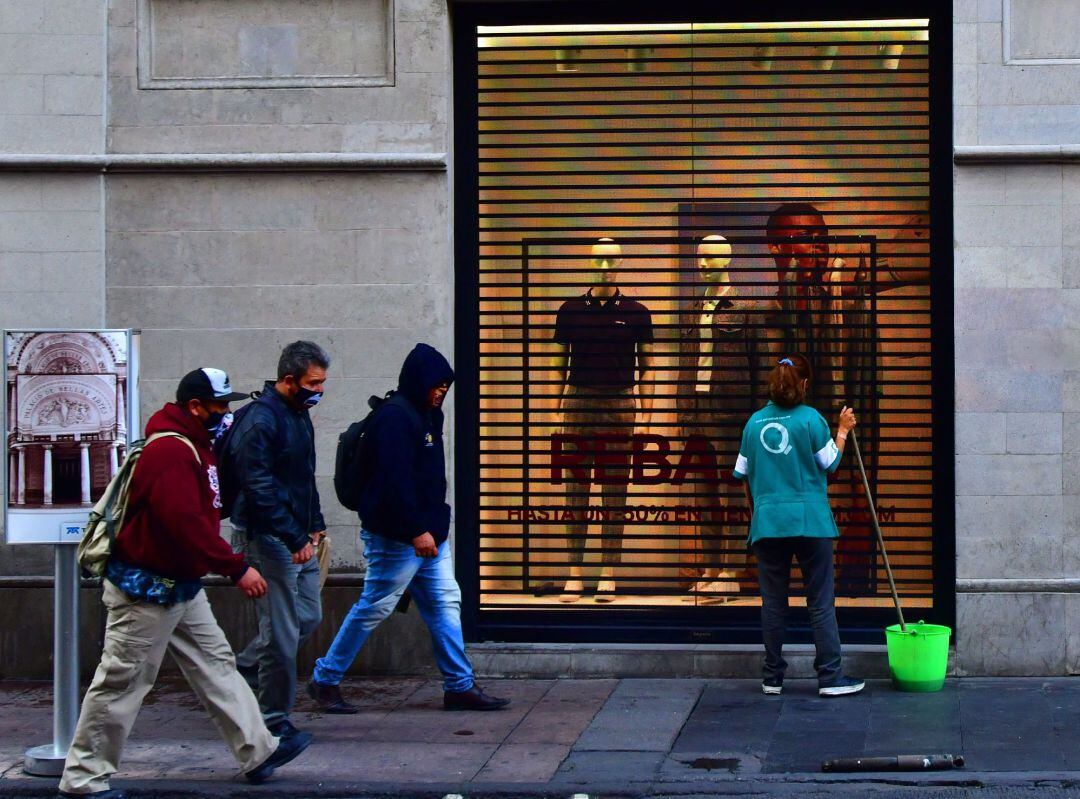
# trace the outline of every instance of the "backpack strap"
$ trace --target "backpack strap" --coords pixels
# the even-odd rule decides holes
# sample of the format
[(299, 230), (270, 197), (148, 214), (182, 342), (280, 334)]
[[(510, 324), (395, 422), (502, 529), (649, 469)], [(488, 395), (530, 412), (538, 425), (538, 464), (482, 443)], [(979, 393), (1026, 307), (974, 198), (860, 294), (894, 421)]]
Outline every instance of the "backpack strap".
[(391, 403), (404, 409), (412, 424), (414, 433), (421, 437), (425, 432), (423, 419), (420, 413), (406, 397), (399, 392), (394, 392), (379, 406), (380, 408)]
[[(126, 500), (117, 514), (116, 501), (120, 496), (127, 497), (137, 466), (137, 457), (126, 472), (121, 483), (114, 487), (115, 496), (111, 495), (106, 503), (103, 517), (111, 552), (119, 529), (122, 529), (127, 511), (127, 505)], [(139, 455), (154, 441), (166, 438), (175, 438), (185, 443), (195, 457), (201, 467), (202, 459), (194, 443), (188, 438), (177, 432), (166, 431), (150, 435), (135, 452)]]
[(148, 446), (155, 441), (165, 438), (175, 438), (184, 442), (189, 448), (199, 464), (202, 465), (202, 459), (194, 443), (188, 438), (180, 433), (169, 431), (152, 434), (146, 441), (144, 448)]
[(275, 420), (275, 427), (276, 447), (279, 453), (285, 448), (287, 441), (286, 426), (287, 422), (278, 401), (268, 396), (267, 392), (263, 390), (254, 401), (260, 403), (269, 408)]

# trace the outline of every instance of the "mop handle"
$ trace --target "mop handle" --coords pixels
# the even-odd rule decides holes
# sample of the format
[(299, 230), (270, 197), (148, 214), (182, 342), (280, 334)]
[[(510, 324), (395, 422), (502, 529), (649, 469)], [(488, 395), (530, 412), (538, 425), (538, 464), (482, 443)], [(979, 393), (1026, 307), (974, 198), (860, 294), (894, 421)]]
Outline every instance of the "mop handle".
[(899, 598), (890, 564), (888, 558), (874, 503), (854, 429), (849, 432), (853, 447), (870, 511), (872, 522), (880, 548), (895, 606), (899, 619), (901, 631), (907, 633), (906, 625), (903, 615)]

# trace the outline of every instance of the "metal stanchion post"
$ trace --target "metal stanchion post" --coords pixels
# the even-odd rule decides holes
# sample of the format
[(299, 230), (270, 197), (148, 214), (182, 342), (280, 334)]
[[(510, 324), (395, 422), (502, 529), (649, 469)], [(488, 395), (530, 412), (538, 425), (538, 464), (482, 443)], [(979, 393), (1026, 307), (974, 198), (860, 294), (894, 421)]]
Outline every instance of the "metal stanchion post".
[(54, 545), (55, 560), (54, 583), (54, 664), (53, 743), (30, 748), (25, 754), (24, 772), (30, 775), (56, 777), (61, 775), (67, 753), (73, 739), (79, 711), (79, 675), (78, 630), (80, 574), (77, 558), (77, 547), (69, 544)]

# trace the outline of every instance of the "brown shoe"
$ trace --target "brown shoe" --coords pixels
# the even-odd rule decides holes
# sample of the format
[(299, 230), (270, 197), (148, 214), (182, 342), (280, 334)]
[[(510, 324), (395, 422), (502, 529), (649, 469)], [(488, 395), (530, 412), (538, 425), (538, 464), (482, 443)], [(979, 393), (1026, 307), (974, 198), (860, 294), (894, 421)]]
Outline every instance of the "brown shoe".
[(332, 714), (358, 714), (359, 708), (343, 699), (339, 685), (329, 685), (319, 684), (313, 680), (308, 683), (307, 692), (322, 712)]
[(498, 698), (488, 695), (478, 686), (474, 684), (470, 689), (460, 692), (444, 692), (444, 710), (451, 711), (493, 711), (503, 709), (511, 703), (509, 699)]

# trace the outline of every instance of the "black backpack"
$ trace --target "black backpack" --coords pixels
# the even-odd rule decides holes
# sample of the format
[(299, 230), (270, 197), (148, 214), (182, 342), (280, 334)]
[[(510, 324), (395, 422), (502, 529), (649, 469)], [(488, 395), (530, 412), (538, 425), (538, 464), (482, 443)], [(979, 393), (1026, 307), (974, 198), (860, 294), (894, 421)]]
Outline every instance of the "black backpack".
[(367, 402), (371, 410), (362, 420), (352, 423), (339, 437), (337, 446), (333, 481), (336, 495), (340, 504), (348, 510), (359, 512), (364, 492), (376, 470), (372, 455), (365, 446), (365, 434), (370, 428), (371, 422), (381, 408), (392, 403), (406, 409), (419, 434), (423, 428), (419, 415), (409, 402), (394, 391), (390, 391), (383, 397), (371, 396)]
[(266, 396), (265, 392), (256, 392), (251, 395), (253, 400), (235, 411), (232, 424), (214, 443), (215, 456), (218, 463), (219, 492), (221, 505), (220, 516), (224, 520), (231, 516), (240, 492), (240, 486), (231, 452), (233, 434), (240, 422), (255, 405), (260, 402), (271, 409), (276, 421), (275, 441), (277, 452), (282, 451), (286, 444), (286, 423), (278, 404)]

